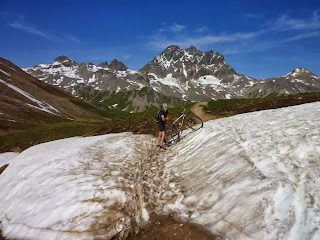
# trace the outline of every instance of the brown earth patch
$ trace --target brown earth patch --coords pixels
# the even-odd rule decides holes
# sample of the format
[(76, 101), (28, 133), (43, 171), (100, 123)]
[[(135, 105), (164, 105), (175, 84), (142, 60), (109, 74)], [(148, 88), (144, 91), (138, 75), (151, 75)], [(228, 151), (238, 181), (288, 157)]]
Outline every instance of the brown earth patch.
[(196, 115), (200, 117), (203, 121), (207, 121), (212, 120), (219, 118), (219, 117), (213, 114), (209, 114), (204, 111), (203, 108), (208, 106), (208, 102), (201, 102), (197, 103), (193, 106), (192, 106), (190, 110)]
[(175, 220), (173, 216), (164, 216), (152, 215), (150, 223), (143, 229), (137, 233), (131, 233), (127, 238), (127, 240), (219, 240), (224, 238), (214, 235), (202, 227), (198, 225), (186, 223), (178, 222), (180, 221)]

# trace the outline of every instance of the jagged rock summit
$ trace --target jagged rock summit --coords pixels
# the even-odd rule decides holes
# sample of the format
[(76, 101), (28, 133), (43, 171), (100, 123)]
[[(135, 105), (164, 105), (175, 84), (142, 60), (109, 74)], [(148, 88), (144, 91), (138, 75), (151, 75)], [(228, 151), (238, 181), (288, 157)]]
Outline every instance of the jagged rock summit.
[(109, 66), (109, 68), (113, 69), (117, 71), (125, 71), (129, 68), (127, 66), (120, 61), (116, 60), (118, 59), (113, 59)]

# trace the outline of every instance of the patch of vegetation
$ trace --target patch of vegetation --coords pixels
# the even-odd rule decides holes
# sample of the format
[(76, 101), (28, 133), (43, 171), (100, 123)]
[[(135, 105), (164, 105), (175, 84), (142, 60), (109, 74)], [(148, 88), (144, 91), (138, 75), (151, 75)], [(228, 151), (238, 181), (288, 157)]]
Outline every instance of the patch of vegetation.
[(62, 90), (55, 86), (50, 85), (42, 82), (39, 80), (35, 81), (34, 80), (34, 84), (39, 87), (43, 90), (47, 92), (48, 94), (53, 95), (60, 97), (71, 97), (70, 95)]
[[(97, 93), (94, 98), (91, 99), (90, 102), (91, 103), (99, 108), (104, 110), (110, 114), (115, 117), (118, 116), (122, 116), (126, 115), (130, 111), (139, 109), (139, 106), (135, 105), (135, 107), (133, 105), (134, 99), (143, 103), (145, 102), (153, 104), (160, 102), (167, 102), (171, 106), (177, 106), (187, 104), (191, 102), (185, 102), (178, 98), (164, 96), (164, 95), (154, 92), (154, 90), (146, 87), (139, 90), (132, 90), (116, 92), (112, 92), (108, 91)], [(141, 109), (142, 107), (144, 112), (157, 109), (154, 105), (149, 106), (145, 106), (142, 103)], [(125, 109), (125, 111), (121, 110)]]
[(273, 94), (269, 94), (268, 96), (261, 98), (244, 98), (224, 99), (213, 101), (208, 102), (208, 105), (203, 108), (205, 111), (207, 113), (215, 115), (219, 117), (223, 117), (230, 116), (243, 113), (251, 112), (263, 110), (272, 109), (297, 105), (305, 103), (320, 101), (320, 93), (300, 93), (298, 94), (277, 96)]
[(91, 104), (84, 101), (83, 101), (76, 99), (70, 99), (70, 103), (71, 101), (72, 103), (81, 107), (91, 112), (92, 113), (102, 116), (107, 117), (111, 116), (108, 113), (108, 112), (102, 110), (92, 105)]
[(269, 92), (266, 90), (256, 89), (258, 90), (253, 91), (249, 93), (249, 98), (259, 98), (270, 97), (285, 96), (286, 94), (279, 92), (275, 91)]
[(4, 135), (0, 135), (0, 152), (13, 151), (20, 151), (37, 144), (49, 141), (75, 136), (81, 136), (86, 134), (98, 127), (97, 123), (92, 123), (69, 121), (71, 122), (63, 122), (45, 125), (37, 127), (29, 128), (25, 130), (10, 133)]
[[(113, 117), (112, 123), (111, 130), (107, 133), (102, 127), (97, 129), (91, 134), (96, 135), (108, 133), (111, 132), (115, 133), (122, 132), (131, 132), (139, 134), (150, 134), (157, 135), (158, 131), (157, 125), (154, 121), (154, 116), (160, 109), (156, 107), (151, 107), (143, 112), (139, 112), (133, 113), (123, 112), (119, 115)], [(176, 119), (180, 114), (185, 107), (190, 114), (190, 109), (193, 105), (193, 103), (181, 105), (169, 108), (169, 115), (168, 115), (170, 119)]]
[[(106, 92), (100, 92), (92, 99), (90, 101), (92, 104), (108, 112), (113, 115), (121, 115), (121, 110), (126, 108), (129, 112), (130, 111), (132, 110), (131, 103), (132, 105), (132, 101), (129, 100), (129, 96), (134, 92), (132, 90), (128, 91), (124, 91), (116, 93)], [(117, 104), (116, 108), (112, 107), (112, 105), (114, 105)]]

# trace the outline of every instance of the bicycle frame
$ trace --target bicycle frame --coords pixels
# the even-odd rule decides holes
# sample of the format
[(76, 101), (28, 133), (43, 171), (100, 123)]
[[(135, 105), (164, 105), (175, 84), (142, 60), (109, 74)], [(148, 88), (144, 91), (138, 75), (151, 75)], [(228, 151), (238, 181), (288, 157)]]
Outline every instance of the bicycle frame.
[[(192, 115), (188, 117), (187, 117), (186, 110), (185, 108), (184, 108), (180, 115), (176, 120), (172, 122), (169, 132), (171, 132), (170, 136), (170, 140), (166, 142), (169, 144), (175, 143), (179, 141), (182, 135), (184, 120), (187, 118), (187, 124), (192, 130), (196, 130), (191, 126), (189, 124), (189, 120), (191, 120), (191, 122), (196, 123), (196, 122), (193, 118), (192, 120)], [(195, 115), (193, 117), (200, 119), (200, 121), (201, 125), (199, 129), (202, 127), (203, 127), (203, 122), (201, 118)]]
[(186, 117), (185, 109), (183, 109), (182, 114), (171, 124), (174, 125), (177, 123), (178, 123), (178, 126), (179, 134), (183, 131), (181, 131), (184, 121), (184, 120)]

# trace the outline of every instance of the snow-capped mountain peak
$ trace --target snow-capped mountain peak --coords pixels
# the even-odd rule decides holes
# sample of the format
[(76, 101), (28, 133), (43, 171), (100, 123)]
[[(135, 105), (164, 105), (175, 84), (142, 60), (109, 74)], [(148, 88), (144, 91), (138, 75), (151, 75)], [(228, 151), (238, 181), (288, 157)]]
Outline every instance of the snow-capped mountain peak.
[(320, 92), (320, 78), (315, 75), (315, 74), (304, 68), (299, 67), (294, 69), (290, 72), (282, 76), (283, 77), (265, 79), (258, 84), (256, 86), (249, 90), (248, 95), (251, 96), (258, 97), (265, 96), (270, 94), (274, 95), (275, 94), (292, 94), (304, 92)]
[(302, 68), (298, 68), (280, 78), (275, 78), (258, 81), (254, 79), (238, 73), (227, 63), (223, 55), (218, 52), (210, 51), (203, 52), (194, 46), (184, 49), (176, 45), (170, 45), (148, 63), (144, 67), (137, 71), (130, 70), (125, 64), (115, 59), (109, 64), (106, 62), (96, 65), (92, 63), (83, 63), (79, 64), (65, 56), (60, 56), (51, 64), (41, 64), (24, 70), (34, 76), (49, 83), (63, 88), (75, 96), (84, 97), (87, 101), (100, 92), (106, 92), (107, 95), (120, 92), (124, 93), (132, 90), (137, 91), (146, 88), (168, 97), (174, 97), (182, 99), (186, 101), (204, 101), (214, 99), (229, 98), (247, 96), (264, 96), (271, 93), (291, 93), (309, 91), (320, 91), (319, 78), (309, 71)]
[(178, 96), (179, 92), (187, 99), (196, 100), (201, 100), (233, 97), (243, 95), (245, 90), (253, 85), (254, 81), (251, 79), (236, 73), (232, 67), (228, 65), (224, 58), (220, 53), (211, 51), (203, 52), (192, 46), (186, 49), (183, 49), (175, 45), (170, 45), (161, 53), (139, 71), (150, 79), (150, 84), (160, 91), (161, 89), (165, 94), (169, 90), (161, 85), (171, 86), (169, 87), (175, 91), (171, 94), (174, 96)]
[(105, 62), (98, 65), (90, 63), (85, 63), (79, 64), (65, 56), (60, 56), (51, 64), (41, 64), (30, 68), (26, 68), (25, 71), (40, 79), (63, 88), (76, 96), (83, 96), (82, 88), (91, 89), (101, 92), (115, 92), (133, 90), (137, 90), (147, 87), (160, 94), (170, 97), (175, 97), (186, 100), (193, 101), (201, 101), (220, 98), (227, 98), (244, 95), (246, 89), (254, 85), (254, 80), (236, 73), (232, 67), (227, 64), (224, 58), (220, 53), (211, 51), (202, 52), (194, 46), (184, 49), (176, 45), (170, 45), (145, 66), (137, 72), (130, 70), (121, 62), (115, 59), (109, 64)]
[(306, 78), (318, 78), (317, 76), (308, 70), (304, 68), (299, 67), (294, 69), (290, 72), (284, 75), (283, 77), (287, 79), (301, 79), (306, 80)]

